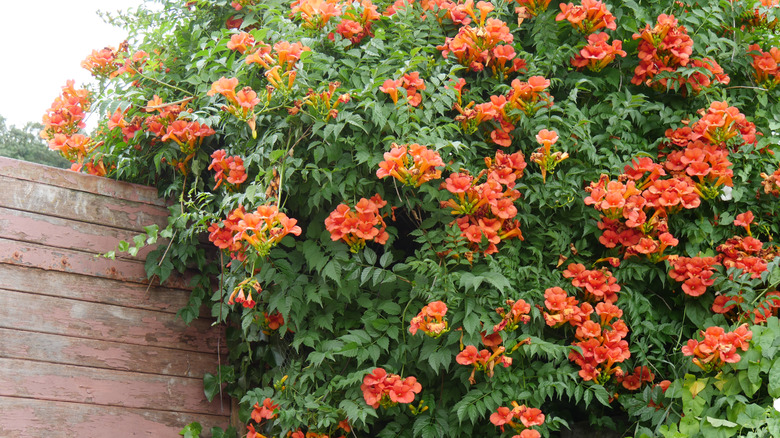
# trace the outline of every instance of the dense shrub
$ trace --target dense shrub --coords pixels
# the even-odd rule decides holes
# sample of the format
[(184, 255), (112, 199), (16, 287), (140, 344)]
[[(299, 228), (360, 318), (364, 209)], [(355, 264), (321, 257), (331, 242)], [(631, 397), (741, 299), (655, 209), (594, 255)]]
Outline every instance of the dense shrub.
[[(102, 83), (93, 94), (69, 85), (44, 118), (50, 146), (74, 161), (74, 168), (156, 186), (174, 201), (169, 227), (161, 232), (173, 242), (150, 255), (147, 271), (163, 280), (174, 270), (196, 269), (195, 290), (181, 317), (191, 321), (203, 303), (229, 328), (230, 361), (205, 379), (209, 398), (222, 390), (239, 399), (250, 436), (555, 436), (567, 428), (612, 429), (631, 436), (780, 436), (780, 414), (771, 405), (780, 394), (778, 259), (778, 158), (780, 59), (776, 1), (635, 1), (549, 5), (549, 1), (486, 2), (297, 0), (293, 2), (201, 0), (115, 18), (129, 27), (129, 43), (92, 53), (83, 63)], [(86, 110), (108, 115), (90, 138), (79, 130)]]

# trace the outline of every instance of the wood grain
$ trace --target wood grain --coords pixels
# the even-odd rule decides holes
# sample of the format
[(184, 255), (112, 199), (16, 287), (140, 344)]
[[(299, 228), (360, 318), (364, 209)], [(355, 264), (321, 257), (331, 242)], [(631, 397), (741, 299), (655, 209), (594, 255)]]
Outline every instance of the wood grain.
[[(71, 273), (145, 284), (147, 283), (147, 277), (144, 267), (144, 262), (135, 260), (119, 259), (111, 260), (89, 252), (59, 248), (53, 248), (48, 246), (0, 238), (0, 263)], [(191, 274), (179, 275), (175, 273), (164, 282), (162, 286), (184, 289), (189, 289)]]
[[(77, 403), (0, 396), (0, 410), (3, 414), (0, 423), (3, 438), (104, 438), (108, 437), (127, 438), (181, 438), (178, 432), (189, 423), (196, 421), (202, 425), (205, 432), (216, 426), (226, 429), (228, 420), (222, 416), (141, 409), (101, 406)], [(203, 433), (203, 437), (210, 437), (210, 433)]]
[(168, 214), (165, 201), (158, 199), (156, 189), (0, 157), (0, 302), (0, 438), (110, 437), (179, 437), (178, 431), (194, 420), (203, 424), (206, 438), (211, 426), (225, 427), (238, 410), (227, 397), (210, 403), (204, 397), (202, 376), (227, 360), (218, 356), (219, 347), (225, 345), (223, 327), (211, 327), (211, 319), (198, 319), (188, 326), (175, 314), (189, 299), (191, 273), (173, 275), (162, 285), (149, 286), (143, 263), (149, 247), (136, 256), (120, 255), (115, 261), (95, 256), (115, 249), (120, 239), (129, 241), (148, 225), (166, 226)]
[[(116, 250), (119, 241), (124, 240), (132, 244), (132, 239), (140, 233), (127, 230), (45, 215), (0, 207), (0, 238), (38, 244), (56, 248), (80, 250), (96, 254), (102, 254)], [(161, 239), (154, 245), (144, 245), (135, 257), (127, 253), (117, 252), (117, 257), (127, 259), (144, 261), (148, 253), (159, 245), (167, 245), (167, 240)]]
[(30, 212), (43, 213), (51, 216), (142, 232), (145, 225), (157, 224), (162, 227), (167, 225), (168, 210), (162, 207), (138, 203), (92, 193), (70, 190), (65, 188), (40, 184), (0, 175), (0, 186), (4, 187), (0, 192), (0, 206), (13, 209)]
[(165, 207), (167, 202), (159, 198), (155, 188), (123, 182), (72, 171), (8, 158), (0, 157), (0, 175), (22, 180), (79, 191), (107, 196), (114, 198)]
[(209, 321), (197, 319), (187, 326), (183, 321), (168, 313), (122, 307), (54, 297), (50, 297), (4, 290), (0, 290), (0, 327), (101, 340), (208, 353), (216, 353), (218, 343), (222, 342), (220, 327), (212, 327)]
[(219, 361), (216, 354), (178, 350), (142, 345), (128, 344), (117, 342), (80, 338), (61, 335), (0, 328), (0, 358), (28, 360), (45, 363), (83, 366), (122, 371), (133, 371), (143, 373), (195, 378), (199, 379), (203, 377), (205, 372), (214, 373), (220, 363), (226, 365), (226, 356)]
[(174, 410), (178, 412), (200, 413), (214, 415), (229, 415), (229, 402), (222, 404), (228, 408), (223, 411), (217, 397), (211, 403), (206, 400), (203, 390), (202, 380), (196, 379), (100, 369), (78, 366), (43, 363), (13, 359), (0, 358), (0, 396), (30, 398), (67, 402), (86, 403), (98, 405), (159, 410)]
[(81, 275), (59, 271), (48, 271), (43, 269), (0, 263), (0, 289), (10, 290), (48, 296), (67, 298), (126, 307), (160, 311), (174, 314), (188, 303), (189, 291), (155, 286), (149, 287), (145, 284)]

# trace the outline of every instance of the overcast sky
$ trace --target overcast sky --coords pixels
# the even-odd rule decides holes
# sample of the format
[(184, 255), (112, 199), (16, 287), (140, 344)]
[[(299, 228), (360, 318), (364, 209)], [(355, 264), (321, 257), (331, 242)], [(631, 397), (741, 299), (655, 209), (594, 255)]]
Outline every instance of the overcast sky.
[(117, 47), (126, 37), (126, 33), (105, 23), (95, 12), (99, 9), (105, 11), (125, 10), (136, 7), (145, 0), (38, 0), (18, 1), (0, 0), (0, 84), (0, 113), (9, 123), (21, 127), (28, 122), (40, 122), (43, 114), (50, 105), (68, 79), (74, 79), (78, 85), (91, 81), (90, 74), (80, 67), (80, 63), (91, 51), (108, 46)]

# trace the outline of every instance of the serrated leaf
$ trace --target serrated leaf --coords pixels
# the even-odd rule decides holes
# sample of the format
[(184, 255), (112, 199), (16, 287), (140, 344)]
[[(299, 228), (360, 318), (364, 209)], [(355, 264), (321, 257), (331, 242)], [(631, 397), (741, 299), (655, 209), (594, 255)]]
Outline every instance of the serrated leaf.
[(469, 334), (472, 334), (477, 332), (480, 326), (480, 321), (479, 317), (477, 313), (468, 313), (464, 319), (463, 324), (464, 331)]
[(385, 252), (381, 257), (379, 260), (380, 266), (383, 268), (387, 268), (387, 266), (391, 263), (393, 258), (391, 253), (389, 252)]
[(341, 285), (341, 275), (342, 269), (340, 263), (336, 260), (332, 258), (325, 266), (322, 272), (324, 276), (331, 279), (339, 285)]
[(365, 248), (363, 252), (363, 255), (366, 261), (366, 263), (373, 266), (376, 263), (377, 257), (376, 253), (370, 248)]

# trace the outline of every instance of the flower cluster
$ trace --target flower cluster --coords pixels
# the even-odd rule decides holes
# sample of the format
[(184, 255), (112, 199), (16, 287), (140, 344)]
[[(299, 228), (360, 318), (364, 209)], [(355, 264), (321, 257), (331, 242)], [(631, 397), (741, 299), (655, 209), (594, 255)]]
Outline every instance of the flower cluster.
[(227, 112), (238, 118), (239, 120), (246, 121), (252, 131), (254, 137), (256, 137), (255, 125), (256, 121), (256, 117), (254, 111), (255, 106), (260, 103), (257, 93), (250, 87), (243, 87), (239, 92), (234, 91), (238, 85), (238, 79), (221, 77), (219, 80), (213, 83), (211, 88), (207, 93), (208, 96), (219, 94), (227, 98), (228, 104), (221, 109)]
[(244, 166), (243, 159), (238, 156), (232, 156), (228, 157), (225, 150), (221, 149), (216, 151), (211, 155), (212, 161), (207, 170), (216, 170), (214, 178), (216, 184), (213, 189), (215, 190), (221, 185), (223, 181), (227, 181), (231, 188), (236, 188), (247, 179)]
[(751, 319), (754, 324), (760, 324), (766, 322), (769, 317), (778, 315), (780, 311), (780, 292), (776, 291), (768, 293), (753, 307), (747, 305), (741, 291), (736, 295), (720, 295), (716, 296), (711, 308), (714, 313), (722, 314), (731, 320), (741, 320)]
[(291, 114), (296, 114), (304, 108), (304, 106), (320, 119), (327, 123), (331, 119), (338, 117), (338, 109), (339, 104), (346, 103), (351, 100), (351, 95), (347, 93), (339, 95), (334, 102), (333, 97), (335, 96), (337, 88), (341, 85), (338, 81), (328, 83), (328, 91), (316, 92), (310, 89), (302, 100), (296, 100), (293, 107), (287, 110)]
[(755, 144), (757, 140), (756, 126), (745, 117), (736, 107), (731, 106), (725, 101), (714, 101), (699, 120), (692, 126), (690, 140), (701, 140), (720, 147), (729, 147), (736, 149), (745, 144)]
[[(579, 349), (570, 351), (569, 359), (581, 367), (579, 374), (586, 382), (591, 380), (602, 385), (610, 380), (613, 375), (620, 379), (623, 375), (623, 370), (617, 365), (630, 357), (627, 340), (628, 328), (622, 319), (623, 311), (615, 305), (620, 287), (608, 270), (586, 270), (582, 264), (571, 263), (563, 273), (564, 278), (570, 278), (574, 286), (582, 290), (586, 301), (581, 304), (576, 297), (568, 295), (566, 291), (559, 287), (552, 287), (545, 291), (545, 308), (543, 316), (547, 325), (551, 327), (559, 327), (567, 323), (576, 328), (575, 334), (577, 341), (571, 344)], [(598, 317), (598, 322), (591, 319), (594, 311)]]
[(760, 175), (762, 179), (761, 185), (763, 186), (764, 193), (774, 195), (772, 196), (780, 197), (780, 167), (771, 174), (764, 173), (763, 171)]
[(463, 130), (469, 133), (475, 132), (481, 123), (491, 121), (497, 122), (499, 127), (490, 132), (490, 140), (499, 146), (506, 147), (511, 145), (512, 139), (510, 132), (514, 130), (522, 115), (532, 116), (543, 106), (552, 106), (552, 96), (545, 91), (550, 86), (550, 81), (541, 76), (531, 76), (527, 82), (516, 79), (511, 82), (511, 89), (507, 95), (490, 96), (490, 101), (475, 105), (472, 100), (466, 107), (456, 104), (455, 109), (461, 114), (455, 117), (456, 121), (461, 123)]
[(530, 408), (524, 405), (519, 405), (516, 401), (512, 401), (512, 408), (506, 407), (499, 407), (496, 412), (492, 413), (490, 417), (491, 423), (499, 427), (504, 433), (504, 427), (508, 426), (515, 430), (519, 433), (518, 437), (523, 438), (527, 438), (540, 437), (539, 432), (531, 428), (535, 426), (541, 426), (544, 422), (545, 416), (539, 408)]
[[(494, 333), (488, 336), (483, 335), (482, 340), (483, 344), (491, 349), (485, 349), (479, 350), (473, 345), (466, 345), (456, 357), (456, 363), (466, 366), (474, 366), (468, 380), (472, 385), (476, 383), (475, 375), (476, 371), (485, 371), (488, 377), (492, 378), (494, 374), (494, 369), (496, 365), (500, 364), (507, 368), (512, 364), (512, 358), (505, 354), (507, 350), (502, 344), (502, 339), (500, 333)], [(530, 338), (516, 345), (515, 348), (525, 343), (530, 343)]]
[(748, 328), (748, 324), (743, 324), (732, 332), (726, 332), (723, 328), (716, 326), (709, 327), (704, 331), (699, 332), (705, 337), (702, 341), (694, 339), (688, 340), (686, 345), (682, 347), (682, 351), (685, 356), (694, 356), (693, 362), (703, 370), (707, 372), (719, 369), (727, 363), (736, 363), (740, 361), (741, 357), (737, 350), (747, 351), (749, 346), (749, 342), (752, 338), (752, 333)]
[[(279, 404), (274, 403), (272, 399), (268, 398), (265, 398), (262, 404), (256, 403), (253, 407), (251, 414), (251, 419), (259, 425), (266, 420), (270, 420), (276, 418), (280, 409)], [(249, 424), (247, 427), (247, 438), (262, 438), (265, 436), (256, 431), (254, 424)]]
[(62, 94), (56, 98), (42, 118), (44, 128), (41, 132), (41, 137), (47, 140), (49, 148), (58, 152), (73, 163), (71, 170), (79, 171), (85, 168), (91, 174), (103, 176), (107, 174), (107, 170), (102, 160), (93, 158), (88, 162), (84, 162), (98, 146), (104, 142), (97, 142), (79, 132), (86, 126), (84, 120), (91, 104), (90, 93), (85, 89), (76, 89), (73, 80), (68, 80), (62, 88)]
[(419, 330), (431, 337), (436, 338), (440, 336), (448, 331), (448, 324), (444, 316), (448, 310), (446, 304), (441, 301), (434, 301), (423, 307), (417, 316), (413, 317), (410, 323), (409, 331), (413, 336)]
[(151, 143), (173, 141), (179, 145), (180, 151), (186, 155), (183, 160), (173, 160), (170, 164), (184, 174), (188, 172), (187, 164), (194, 156), (205, 138), (214, 135), (215, 131), (207, 125), (186, 119), (192, 110), (186, 108), (187, 101), (177, 104), (165, 104), (159, 96), (154, 95), (144, 108), (147, 113), (157, 113), (144, 118), (137, 117), (129, 124), (123, 121), (118, 121), (116, 126), (121, 127), (125, 138), (132, 138), (137, 131), (145, 127), (145, 131), (153, 136)]
[(322, 29), (328, 23), (331, 18), (342, 15), (342, 7), (338, 0), (296, 0), (291, 5), (290, 17), (302, 21), (301, 27), (309, 29)]
[[(187, 102), (183, 102), (179, 104), (165, 104), (158, 95), (154, 95), (152, 99), (148, 101), (142, 111), (153, 114), (142, 119), (142, 123), (146, 131), (155, 137), (152, 141), (152, 145), (160, 140), (165, 134), (169, 125), (185, 113), (193, 111), (186, 108)], [(136, 125), (135, 120), (131, 125)]]
[[(441, 171), (435, 168), (445, 165), (437, 151), (428, 149), (424, 146), (418, 144), (400, 145), (393, 143), (392, 149), (384, 154), (385, 161), (379, 162), (379, 168), (376, 173), (378, 178), (384, 178), (390, 176), (394, 177), (403, 184), (415, 187), (418, 187), (424, 183), (432, 180), (441, 178)], [(409, 166), (411, 160), (411, 169)]]
[[(640, 63), (636, 68), (631, 82), (637, 85), (644, 84), (664, 90), (671, 88), (682, 88), (683, 93), (688, 92), (682, 85), (687, 84), (693, 93), (698, 93), (702, 88), (709, 87), (713, 81), (728, 85), (730, 79), (713, 59), (705, 58), (690, 60), (693, 49), (693, 41), (687, 33), (687, 29), (678, 23), (677, 19), (671, 15), (660, 14), (657, 20), (657, 24), (651, 29), (649, 24), (638, 34), (633, 34), (633, 39), (641, 39), (638, 47)], [(661, 73), (677, 73), (679, 68), (687, 66), (693, 60), (692, 66), (702, 70), (685, 78), (682, 74), (671, 75), (667, 74), (660, 78), (655, 77)]]
[(113, 78), (121, 75), (125, 73), (132, 75), (142, 70), (148, 58), (148, 54), (144, 51), (138, 51), (131, 55), (128, 55), (128, 43), (125, 41), (120, 44), (119, 49), (111, 47), (106, 47), (98, 51), (94, 49), (81, 63), (81, 67), (89, 71), (94, 77), (101, 78)]
[(263, 318), (262, 316), (261, 326), (265, 334), (270, 334), (271, 331), (277, 330), (285, 324), (284, 317), (280, 312), (276, 311), (270, 314), (266, 312), (263, 312)]
[(602, 302), (595, 305), (595, 312), (599, 318), (599, 322), (595, 322), (588, 318), (577, 327), (575, 336), (579, 340), (571, 345), (581, 348), (580, 351), (573, 350), (569, 355), (569, 359), (581, 367), (579, 374), (586, 382), (592, 380), (596, 383), (603, 384), (609, 380), (613, 374), (617, 377), (623, 376), (623, 370), (617, 365), (630, 357), (628, 342), (624, 339), (628, 333), (628, 328), (621, 318), (624, 312), (612, 303)]
[(590, 318), (590, 316), (593, 312), (593, 306), (587, 302), (580, 304), (576, 297), (569, 296), (566, 291), (559, 287), (553, 287), (545, 290), (544, 298), (545, 310), (543, 310), (543, 316), (546, 324), (551, 327), (560, 327), (568, 322), (572, 326), (577, 327)]
[[(662, 167), (647, 157), (635, 158), (633, 164), (625, 167), (625, 173), (616, 181), (612, 181), (604, 174), (597, 183), (593, 183), (585, 189), (591, 194), (585, 200), (586, 205), (592, 205), (603, 214), (597, 226), (604, 231), (599, 241), (608, 248), (622, 246), (626, 256), (643, 254), (656, 261), (662, 259), (664, 250), (680, 243), (668, 231), (667, 216), (684, 208), (688, 210), (700, 206), (700, 199), (693, 182), (688, 178), (680, 178), (660, 179), (665, 173)], [(619, 180), (627, 180), (625, 184)]]
[(473, 2), (465, 2), (464, 10), (479, 26), (473, 27), (464, 24), (454, 38), (446, 38), (445, 43), (437, 48), (442, 51), (442, 57), (447, 58), (450, 53), (454, 54), (460, 64), (466, 66), (471, 70), (477, 72), (490, 68), (494, 75), (500, 74), (505, 75), (509, 73), (519, 71), (525, 68), (525, 61), (517, 57), (513, 45), (513, 37), (507, 25), (503, 21), (493, 18), (486, 18), (493, 11), (494, 7), (490, 2), (480, 1), (476, 4), (480, 14), (479, 20), (476, 16), (472, 6)]
[(550, 0), (515, 0), (520, 6), (516, 8), (516, 12), (520, 15), (526, 15), (523, 13), (526, 13), (533, 17), (535, 17), (541, 13), (547, 10)]
[(325, 227), (330, 232), (332, 241), (344, 240), (349, 246), (352, 252), (356, 252), (363, 248), (368, 239), (384, 245), (389, 237), (383, 215), (380, 211), (387, 203), (377, 194), (369, 199), (363, 198), (355, 205), (354, 212), (349, 205), (342, 203), (325, 219)]
[(701, 141), (693, 141), (686, 144), (684, 148), (675, 150), (667, 155), (664, 166), (670, 174), (683, 178), (696, 178), (696, 185), (698, 193), (705, 199), (712, 199), (720, 194), (721, 186), (732, 186), (733, 170), (729, 167), (733, 164), (728, 160), (728, 152), (715, 145), (710, 145)]
[[(754, 8), (745, 8), (739, 17), (742, 29), (765, 29), (768, 31), (774, 31), (780, 22), (776, 15), (771, 13), (772, 8), (777, 7), (780, 3), (778, 0), (761, 0), (758, 2), (749, 2), (748, 4), (753, 3)], [(766, 8), (761, 8), (762, 5)]]
[(570, 263), (563, 273), (564, 278), (570, 278), (573, 286), (581, 289), (584, 293), (586, 300), (592, 303), (603, 301), (614, 304), (617, 300), (617, 294), (621, 289), (615, 277), (607, 270), (603, 268), (598, 270), (586, 270), (583, 264)]
[(509, 299), (505, 301), (509, 308), (508, 312), (503, 306), (496, 309), (496, 313), (503, 319), (493, 327), (494, 333), (504, 330), (513, 331), (517, 329), (520, 323), (527, 324), (530, 320), (530, 315), (531, 306), (525, 301), (521, 299), (516, 301)]
[(553, 144), (557, 142), (559, 137), (556, 131), (550, 131), (542, 128), (536, 136), (537, 142), (542, 145), (538, 150), (531, 155), (530, 160), (540, 165), (543, 181), (546, 182), (546, 178), (547, 172), (552, 172), (558, 164), (569, 156), (568, 153), (557, 151), (553, 152), (551, 148)]
[(204, 138), (214, 135), (215, 131), (205, 124), (194, 121), (179, 119), (172, 122), (167, 128), (166, 132), (161, 138), (162, 142), (172, 140), (179, 145), (180, 149), (183, 153), (193, 155), (201, 145)]
[(241, 238), (236, 235), (235, 229), (242, 217), (246, 213), (243, 206), (239, 206), (228, 214), (227, 218), (224, 219), (221, 226), (215, 223), (211, 224), (208, 229), (209, 233), (209, 241), (214, 244), (217, 248), (227, 250), (231, 258), (241, 261), (246, 260), (246, 249), (241, 241)]
[[(108, 113), (107, 127), (109, 131), (119, 128), (121, 131), (123, 138), (126, 143), (130, 143), (134, 137), (136, 132), (141, 131), (142, 129), (143, 118), (139, 116), (135, 116), (129, 124), (125, 119), (125, 115), (131, 107), (129, 106), (125, 108), (118, 107), (113, 113)], [(133, 145), (137, 149), (141, 149), (139, 144)]]
[(269, 83), (267, 90), (269, 97), (275, 89), (286, 90), (292, 89), (297, 74), (296, 65), (305, 51), (310, 51), (310, 48), (298, 42), (292, 43), (285, 41), (281, 41), (271, 46), (261, 41), (255, 41), (246, 37), (246, 45), (234, 45), (234, 50), (245, 51), (241, 53), (249, 53), (245, 60), (246, 65), (257, 64), (266, 69), (264, 74)]
[(400, 376), (395, 374), (388, 374), (383, 368), (375, 368), (372, 372), (364, 377), (361, 389), (363, 392), (364, 399), (368, 405), (376, 409), (380, 406), (387, 408), (400, 403), (408, 404), (413, 402), (416, 394), (420, 393), (422, 389), (421, 385), (417, 381), (415, 377), (411, 376), (404, 379)]
[[(509, 155), (497, 150), (495, 160), (486, 157), (486, 168), (476, 178), (466, 171), (451, 174), (439, 188), (446, 190), (457, 197), (441, 203), (442, 208), (451, 208), (454, 215), (461, 215), (455, 220), (461, 232), (461, 236), (466, 238), (475, 250), (486, 238), (488, 245), (483, 254), (491, 254), (497, 252), (497, 244), (506, 239), (515, 238), (523, 239), (518, 221), (513, 218), (518, 214), (513, 202), (521, 197), (519, 191), (515, 190), (516, 179), (522, 177), (523, 171), (527, 165), (521, 152)], [(483, 175), (487, 175), (485, 183), (478, 184)]]
[[(697, 94), (703, 89), (711, 87), (715, 83), (719, 83), (725, 85), (729, 84), (731, 79), (725, 72), (721, 66), (713, 59), (709, 58), (693, 58), (688, 66), (699, 70), (694, 72), (687, 79), (680, 77), (676, 80), (680, 87), (687, 84), (693, 94)], [(663, 87), (667, 87), (667, 84), (662, 80), (658, 83)], [(687, 93), (687, 89), (683, 89), (683, 94)]]
[(636, 68), (631, 82), (637, 85), (644, 83), (650, 85), (654, 76), (663, 71), (675, 71), (678, 67), (687, 65), (693, 50), (693, 41), (687, 33), (687, 29), (678, 23), (677, 19), (672, 15), (662, 14), (658, 16), (656, 25), (651, 29), (649, 24), (638, 34), (633, 34), (633, 39), (641, 39), (638, 47), (640, 63)]
[(81, 67), (89, 71), (94, 77), (112, 77), (121, 64), (117, 62), (120, 53), (126, 53), (128, 49), (128, 45), (126, 41), (121, 43), (118, 50), (113, 47), (106, 47), (100, 50), (93, 50), (81, 63)]
[(268, 398), (265, 398), (262, 405), (257, 403), (253, 406), (253, 410), (251, 414), (251, 418), (256, 422), (260, 423), (264, 420), (269, 420), (274, 418), (278, 415), (279, 405), (274, 403), (272, 399)]
[(587, 68), (592, 71), (596, 72), (600, 71), (614, 60), (616, 56), (626, 57), (627, 53), (622, 48), (622, 40), (615, 40), (610, 44), (608, 43), (609, 35), (603, 32), (590, 34), (588, 37), (588, 44), (579, 51), (571, 60), (571, 64), (578, 69)]
[[(55, 99), (51, 106), (46, 112), (43, 117), (44, 129), (42, 133), (42, 137), (50, 140), (50, 148), (52, 139), (58, 134), (66, 136), (70, 136), (75, 134), (86, 126), (84, 120), (86, 113), (89, 109), (91, 102), (88, 89), (76, 89), (74, 80), (68, 80), (62, 88), (62, 94)], [(60, 150), (65, 155), (65, 148), (55, 149)]]
[(615, 18), (609, 11), (604, 3), (598, 0), (582, 0), (580, 5), (560, 3), (561, 12), (556, 16), (555, 21), (568, 20), (576, 30), (584, 34), (590, 34), (600, 29), (616, 30), (617, 26)]
[(720, 261), (723, 267), (740, 269), (746, 274), (750, 274), (752, 278), (760, 278), (761, 274), (767, 270), (767, 260), (772, 260), (776, 255), (776, 249), (768, 248), (764, 250), (762, 241), (750, 236), (735, 236), (728, 239), (716, 248), (719, 253)]
[(343, 12), (341, 21), (337, 25), (335, 31), (344, 38), (349, 40), (354, 45), (359, 44), (361, 40), (367, 36), (372, 36), (371, 29), (373, 23), (382, 17), (377, 11), (377, 6), (372, 4), (370, 0), (360, 0), (361, 9), (356, 8), (353, 3), (349, 3), (345, 11)]
[(424, 82), (420, 77), (419, 72), (415, 71), (403, 75), (402, 78), (394, 80), (390, 79), (385, 80), (382, 86), (379, 87), (379, 90), (389, 95), (395, 104), (397, 104), (398, 98), (398, 89), (403, 87), (406, 91), (407, 102), (412, 106), (415, 107), (419, 106), (422, 100), (422, 95), (418, 90), (425, 90), (426, 86)]
[(242, 54), (244, 54), (254, 46), (256, 42), (252, 34), (245, 32), (240, 32), (235, 34), (231, 35), (231, 39), (227, 42), (226, 47), (230, 50), (237, 51)]
[(617, 380), (625, 389), (633, 391), (640, 389), (643, 383), (651, 384), (655, 378), (655, 376), (647, 366), (639, 366), (634, 369), (633, 373), (626, 375), (618, 376)]
[(681, 257), (675, 256), (668, 259), (670, 265), (669, 276), (674, 280), (683, 283), (682, 288), (687, 295), (695, 297), (701, 296), (705, 292), (707, 287), (714, 284), (714, 280), (713, 276), (715, 267), (718, 263), (718, 258), (714, 257)]
[(245, 279), (236, 286), (228, 299), (228, 304), (232, 305), (236, 303), (242, 304), (243, 307), (253, 309), (256, 303), (252, 295), (252, 289), (258, 295), (262, 292), (262, 288), (258, 281), (252, 278)]
[(246, 259), (246, 251), (250, 245), (260, 256), (265, 256), (284, 237), (289, 234), (300, 235), (302, 230), (297, 224), (297, 220), (288, 217), (283, 213), (279, 212), (277, 205), (260, 205), (254, 213), (246, 213), (242, 205), (229, 213), (222, 226), (215, 223), (211, 224), (208, 229), (210, 233), (209, 240), (218, 248), (228, 250), (232, 258), (242, 261)]

